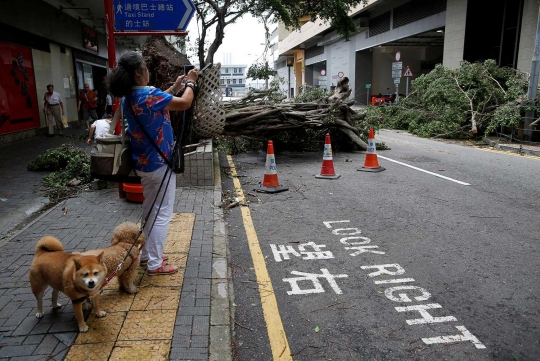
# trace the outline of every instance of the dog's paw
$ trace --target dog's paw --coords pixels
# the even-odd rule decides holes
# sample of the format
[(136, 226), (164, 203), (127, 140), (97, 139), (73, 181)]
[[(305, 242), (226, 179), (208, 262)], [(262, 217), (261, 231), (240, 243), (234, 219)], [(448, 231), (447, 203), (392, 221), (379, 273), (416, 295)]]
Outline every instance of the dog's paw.
[(87, 300), (85, 300), (82, 305), (82, 309), (86, 311), (90, 310), (91, 308), (92, 310), (92, 303)]
[(84, 333), (88, 331), (89, 329), (88, 325), (85, 324), (84, 326), (80, 327), (79, 328), (79, 332)]
[(106, 316), (107, 314), (107, 312), (103, 311), (99, 311), (101, 312), (97, 312), (95, 313), (96, 317), (101, 318)]
[(36, 318), (40, 319), (41, 318), (43, 317), (43, 313), (41, 312), (37, 312), (36, 314)]
[(126, 293), (131, 294), (135, 294), (139, 292), (139, 288), (135, 286), (131, 286), (129, 287), (122, 287), (122, 288)]
[(62, 307), (63, 306), (59, 303), (57, 303), (56, 306), (51, 307), (54, 309), (58, 309)]

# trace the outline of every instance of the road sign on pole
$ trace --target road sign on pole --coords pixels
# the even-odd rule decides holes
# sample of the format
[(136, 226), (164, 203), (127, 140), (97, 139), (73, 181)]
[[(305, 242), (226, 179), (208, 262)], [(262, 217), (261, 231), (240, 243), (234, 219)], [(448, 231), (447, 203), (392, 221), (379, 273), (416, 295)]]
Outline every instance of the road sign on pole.
[(400, 84), (400, 78), (394, 78), (394, 84)]
[(407, 66), (405, 72), (403, 73), (403, 77), (414, 77), (414, 75), (411, 70), (409, 66)]
[(120, 0), (114, 0), (114, 14), (116, 31), (185, 31), (191, 19), (195, 12), (195, 8), (191, 0), (162, 0), (158, 2), (151, 0), (139, 0), (133, 3)]
[(401, 75), (401, 70), (399, 69), (395, 70), (392, 70), (392, 78), (400, 78), (402, 74)]

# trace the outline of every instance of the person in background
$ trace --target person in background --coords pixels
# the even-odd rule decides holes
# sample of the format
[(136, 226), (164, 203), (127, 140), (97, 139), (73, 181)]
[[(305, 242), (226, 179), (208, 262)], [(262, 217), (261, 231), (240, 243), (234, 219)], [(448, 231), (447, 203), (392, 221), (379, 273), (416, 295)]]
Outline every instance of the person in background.
[(105, 108), (104, 110), (105, 114), (112, 114), (113, 104), (113, 98), (111, 94), (107, 92), (105, 104)]
[(87, 140), (87, 144), (90, 145), (94, 143), (97, 136), (105, 134), (109, 132), (112, 120), (112, 114), (104, 114), (102, 119), (96, 120), (91, 126), (89, 131), (89, 135)]
[[(136, 173), (141, 177), (144, 198), (142, 219), (148, 218), (144, 231), (148, 236), (141, 253), (141, 265), (147, 264), (147, 274), (151, 276), (172, 274), (178, 271), (178, 267), (167, 263), (168, 258), (163, 252), (174, 205), (176, 185), (176, 175), (167, 172), (168, 159), (163, 159), (150, 140), (145, 134), (145, 130), (166, 158), (171, 156), (174, 145), (174, 136), (169, 111), (182, 111), (190, 108), (194, 98), (195, 83), (198, 78), (198, 69), (191, 69), (187, 75), (179, 76), (171, 87), (164, 91), (147, 85), (150, 77), (148, 68), (140, 54), (131, 51), (123, 54), (120, 58), (117, 66), (106, 78), (107, 89), (114, 97), (123, 97), (122, 103), (123, 111), (128, 123), (128, 131), (131, 141), (132, 153), (135, 164)], [(183, 87), (184, 91), (181, 97), (175, 96)]]
[(80, 94), (78, 100), (78, 106), (77, 110), (80, 111), (82, 108), (82, 118), (86, 123), (87, 129), (88, 131), (90, 126), (89, 119), (91, 116), (93, 120), (98, 120), (98, 116), (96, 111), (97, 105), (96, 100), (97, 102), (97, 96), (90, 88), (88, 84), (84, 84), (84, 90)]
[(94, 92), (96, 99), (95, 97), (96, 107), (96, 112), (98, 116), (98, 119), (101, 119), (103, 114), (102, 109), (103, 109), (102, 100), (99, 95), (99, 93), (97, 89), (92, 89), (93, 93)]
[(59, 135), (63, 135), (63, 128), (62, 117), (65, 113), (63, 103), (61, 97), (58, 93), (54, 91), (54, 86), (50, 83), (47, 87), (47, 91), (44, 96), (44, 106), (43, 110), (48, 126), (48, 132), (47, 137), (54, 137), (55, 135), (54, 127), (56, 122), (56, 125)]

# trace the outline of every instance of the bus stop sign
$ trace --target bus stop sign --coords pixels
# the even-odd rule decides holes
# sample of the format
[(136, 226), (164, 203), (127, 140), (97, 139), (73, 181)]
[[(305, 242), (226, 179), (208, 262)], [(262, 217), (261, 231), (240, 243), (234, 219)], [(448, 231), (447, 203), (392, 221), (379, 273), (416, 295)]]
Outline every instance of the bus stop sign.
[(191, 19), (195, 12), (195, 8), (191, 0), (162, 0), (158, 2), (153, 0), (139, 0), (135, 3), (130, 1), (120, 0), (114, 0), (114, 15), (116, 31), (185, 31)]

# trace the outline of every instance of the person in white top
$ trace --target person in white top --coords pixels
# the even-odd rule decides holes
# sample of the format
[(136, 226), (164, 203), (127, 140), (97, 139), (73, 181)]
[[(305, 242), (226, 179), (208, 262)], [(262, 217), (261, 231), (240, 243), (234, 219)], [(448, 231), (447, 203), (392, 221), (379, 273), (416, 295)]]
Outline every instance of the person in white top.
[(54, 91), (54, 86), (50, 83), (47, 87), (47, 91), (44, 96), (44, 105), (43, 112), (44, 112), (48, 127), (48, 137), (54, 137), (55, 135), (54, 129), (55, 123), (60, 136), (63, 135), (63, 128), (62, 117), (65, 113), (63, 103), (60, 94)]
[(95, 142), (95, 138), (100, 135), (105, 134), (109, 132), (112, 120), (112, 116), (109, 114), (104, 114), (103, 119), (96, 120), (91, 126), (89, 132), (89, 136), (87, 140), (87, 144), (90, 145), (94, 142)]

